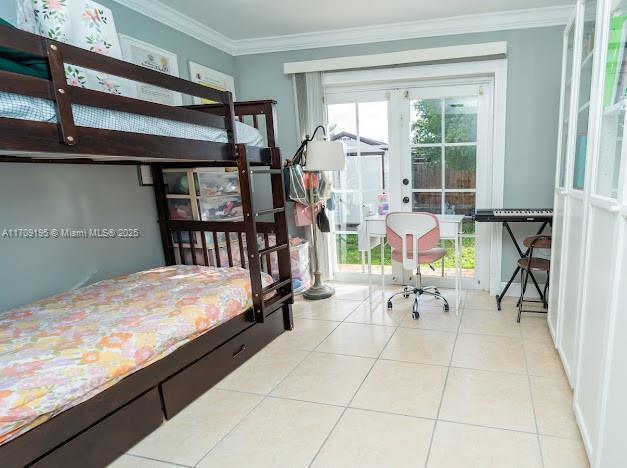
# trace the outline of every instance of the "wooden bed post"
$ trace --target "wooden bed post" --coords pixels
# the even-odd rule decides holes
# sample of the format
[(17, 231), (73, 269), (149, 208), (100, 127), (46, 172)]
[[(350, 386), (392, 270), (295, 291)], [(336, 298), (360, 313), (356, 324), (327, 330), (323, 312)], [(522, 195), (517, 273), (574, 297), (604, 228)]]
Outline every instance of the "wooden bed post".
[(233, 99), (231, 92), (227, 91), (224, 95), (225, 96), (223, 104), (224, 104), (224, 110), (225, 124), (228, 142), (233, 144), (237, 143), (237, 135), (235, 123), (235, 118), (236, 118)]
[(54, 99), (60, 141), (70, 146), (76, 145), (78, 140), (77, 135), (77, 131), (73, 117), (72, 104), (66, 78), (64, 63), (63, 57), (59, 46), (50, 40), (44, 40), (45, 48), (48, 57), (51, 79), (52, 94)]
[(268, 102), (263, 106), (265, 107), (264, 112), (266, 117), (266, 121), (267, 143), (269, 147), (276, 147), (277, 124), (276, 105), (274, 102)]
[[(291, 278), (291, 256), (289, 246), (289, 234), (287, 228), (287, 223), (285, 207), (286, 203), (285, 192), (282, 168), (282, 160), (279, 148), (274, 147), (274, 132), (272, 133), (271, 158), (271, 169), (278, 172), (271, 172), (271, 180), (273, 204), (274, 207), (283, 207), (283, 210), (275, 213), (275, 225), (276, 245), (286, 244), (287, 248), (277, 251), (279, 274), (280, 278)], [(289, 302), (282, 307), (285, 329), (288, 330), (293, 330), (293, 320), (291, 304), (293, 303), (293, 298), (289, 298)], [(289, 292), (292, 293), (292, 286), (290, 282), (289, 288)], [(270, 139), (270, 129), (268, 129), (268, 136)], [(271, 105), (269, 107), (273, 108), (275, 106)]]
[(156, 204), (164, 257), (166, 265), (173, 265), (176, 263), (175, 259), (173, 242), (170, 231), (168, 228), (169, 212), (167, 204), (167, 200), (162, 166), (156, 164), (151, 165)]
[(252, 187), (252, 176), (249, 163), (246, 156), (246, 146), (242, 144), (234, 145), (235, 157), (237, 163), (245, 228), (247, 251), (252, 293), (254, 315), (257, 322), (264, 322), (263, 303), (263, 292), (261, 262), (259, 256), (256, 222), (256, 213), (254, 210)]

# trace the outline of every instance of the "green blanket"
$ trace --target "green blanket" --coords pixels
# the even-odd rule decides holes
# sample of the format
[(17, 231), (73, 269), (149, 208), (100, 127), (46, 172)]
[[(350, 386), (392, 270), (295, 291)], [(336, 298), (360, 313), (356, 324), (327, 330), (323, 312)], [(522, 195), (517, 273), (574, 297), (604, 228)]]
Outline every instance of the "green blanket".
[[(0, 70), (25, 75), (46, 79), (50, 79), (50, 74), (47, 62), (45, 59), (12, 49), (0, 46)], [(13, 28), (13, 26), (0, 17), (0, 25)]]

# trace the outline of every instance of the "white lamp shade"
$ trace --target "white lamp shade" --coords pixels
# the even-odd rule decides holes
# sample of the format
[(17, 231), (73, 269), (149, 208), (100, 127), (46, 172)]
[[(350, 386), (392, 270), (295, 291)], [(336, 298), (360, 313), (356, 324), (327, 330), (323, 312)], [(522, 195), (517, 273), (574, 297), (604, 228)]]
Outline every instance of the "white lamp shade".
[(314, 140), (307, 143), (305, 171), (333, 171), (345, 169), (345, 156), (343, 144), (339, 142), (321, 140)]

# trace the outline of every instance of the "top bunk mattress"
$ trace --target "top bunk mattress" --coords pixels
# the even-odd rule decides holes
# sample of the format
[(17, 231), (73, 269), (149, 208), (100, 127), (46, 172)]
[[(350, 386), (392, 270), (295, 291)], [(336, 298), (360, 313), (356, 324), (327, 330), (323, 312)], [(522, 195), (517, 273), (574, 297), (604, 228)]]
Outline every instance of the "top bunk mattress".
[[(176, 265), (154, 269), (103, 281), (5, 312), (0, 312), (0, 445), (14, 438), (65, 410), (85, 401), (135, 372), (166, 356), (186, 343), (253, 307), (249, 271), (236, 267), (228, 268)], [(272, 282), (272, 278), (264, 273), (262, 279), (265, 287)]]
[[(88, 127), (136, 133), (224, 143), (228, 142), (226, 130), (222, 129), (118, 111), (73, 104), (72, 109), (76, 126)], [(53, 101), (39, 98), (11, 93), (0, 92), (0, 117), (34, 121), (56, 123), (56, 111)], [(252, 126), (236, 121), (237, 143), (255, 146), (265, 146), (264, 139), (260, 131)]]

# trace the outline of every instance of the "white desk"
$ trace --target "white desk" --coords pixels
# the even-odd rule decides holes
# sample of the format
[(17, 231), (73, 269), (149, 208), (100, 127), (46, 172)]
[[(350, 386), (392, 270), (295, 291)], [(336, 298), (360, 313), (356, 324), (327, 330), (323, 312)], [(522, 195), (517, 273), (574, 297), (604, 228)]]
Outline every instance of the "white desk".
[[(462, 222), (465, 215), (436, 215), (440, 224), (440, 237), (443, 239), (455, 240), (455, 268), (456, 274), (455, 281), (456, 299), (455, 308), (456, 314), (459, 314), (459, 309), (461, 286), (461, 240)], [(369, 287), (371, 283), (372, 266), (371, 249), (379, 243), (381, 247), (381, 266), (382, 288), (383, 290), (385, 285), (384, 266), (384, 248), (386, 233), (385, 215), (375, 215), (364, 218), (364, 229), (359, 230), (359, 235), (366, 235), (366, 242), (370, 247), (367, 251), (368, 271)], [(378, 243), (370, 244), (373, 238), (377, 239)], [(364, 245), (361, 241), (359, 244)]]

